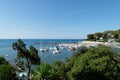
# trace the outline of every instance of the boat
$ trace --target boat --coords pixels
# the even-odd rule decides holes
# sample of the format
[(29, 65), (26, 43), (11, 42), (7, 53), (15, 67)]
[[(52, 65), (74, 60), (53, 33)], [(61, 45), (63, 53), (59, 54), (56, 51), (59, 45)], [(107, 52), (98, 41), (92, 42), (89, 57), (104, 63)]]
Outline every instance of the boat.
[(44, 49), (42, 48), (40, 48), (40, 52), (44, 52)]
[(49, 48), (43, 48), (44, 51), (49, 51)]
[(52, 50), (53, 54), (57, 54), (61, 52), (58, 50), (53, 50), (53, 52)]
[(42, 47), (42, 43), (41, 45), (42, 40), (40, 40), (40, 52), (44, 52), (44, 49)]
[(52, 52), (54, 53), (52, 54), (56, 54), (60, 53), (59, 48), (58, 47), (54, 47)]
[(71, 51), (77, 50), (76, 49), (76, 48), (71, 46), (72, 47), (67, 48)]

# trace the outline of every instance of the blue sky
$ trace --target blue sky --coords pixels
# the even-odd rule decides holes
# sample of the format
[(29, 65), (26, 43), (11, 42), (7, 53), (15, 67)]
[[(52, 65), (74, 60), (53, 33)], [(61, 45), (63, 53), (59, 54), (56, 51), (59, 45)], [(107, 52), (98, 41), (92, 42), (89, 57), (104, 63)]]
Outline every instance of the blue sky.
[(82, 38), (86, 38), (86, 35), (92, 33), (98, 32), (102, 32), (106, 30), (116, 30), (120, 28), (120, 0), (0, 0), (0, 38), (34, 38), (32, 39), (36, 38), (38, 39), (43, 38), (47, 39), (51, 38), (53, 39), (54, 38), (58, 39), (59, 38), (65, 38), (63, 39), (70, 38), (78, 38), (78, 39)]

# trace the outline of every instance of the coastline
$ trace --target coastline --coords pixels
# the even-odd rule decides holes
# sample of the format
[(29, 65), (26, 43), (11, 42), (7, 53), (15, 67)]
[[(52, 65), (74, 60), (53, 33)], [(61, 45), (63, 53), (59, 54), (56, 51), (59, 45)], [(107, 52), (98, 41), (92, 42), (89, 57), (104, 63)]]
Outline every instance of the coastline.
[(92, 41), (83, 41), (79, 43), (79, 44), (87, 46), (94, 46), (94, 47), (98, 45), (103, 45), (108, 47), (119, 48), (120, 48), (120, 46), (117, 46), (117, 44), (120, 44), (120, 43), (114, 42), (104, 42)]

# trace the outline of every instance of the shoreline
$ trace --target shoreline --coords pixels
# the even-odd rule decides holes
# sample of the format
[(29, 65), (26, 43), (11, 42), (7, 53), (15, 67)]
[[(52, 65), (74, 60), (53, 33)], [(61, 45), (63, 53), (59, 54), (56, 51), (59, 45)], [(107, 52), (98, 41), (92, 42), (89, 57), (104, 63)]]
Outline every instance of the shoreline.
[(114, 42), (104, 42), (92, 41), (83, 41), (78, 43), (83, 45), (90, 46), (94, 46), (94, 47), (98, 45), (103, 45), (109, 47), (120, 48), (120, 46), (117, 46), (117, 44), (120, 44), (120, 43)]

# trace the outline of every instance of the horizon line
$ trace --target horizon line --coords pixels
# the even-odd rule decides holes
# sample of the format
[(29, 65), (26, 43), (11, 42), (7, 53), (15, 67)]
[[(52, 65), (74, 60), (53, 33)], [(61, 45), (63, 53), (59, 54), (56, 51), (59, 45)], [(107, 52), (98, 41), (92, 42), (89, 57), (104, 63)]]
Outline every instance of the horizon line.
[(87, 39), (85, 38), (0, 38), (1, 39)]

